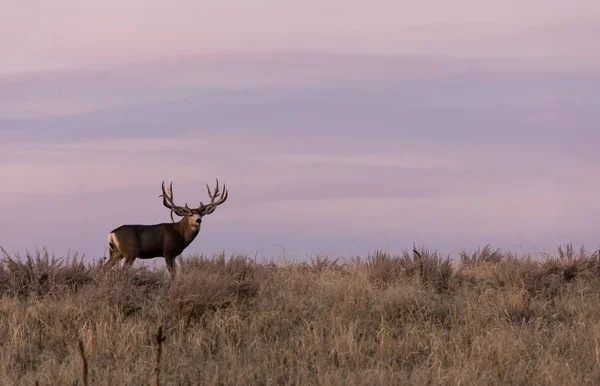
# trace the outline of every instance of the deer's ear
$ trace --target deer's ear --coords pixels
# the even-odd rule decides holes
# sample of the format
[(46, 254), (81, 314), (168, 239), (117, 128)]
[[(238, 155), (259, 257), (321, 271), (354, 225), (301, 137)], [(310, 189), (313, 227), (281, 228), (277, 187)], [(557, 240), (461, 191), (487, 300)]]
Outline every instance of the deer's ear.
[(207, 206), (203, 212), (202, 215), (208, 215), (212, 213), (216, 210), (216, 206)]
[(179, 207), (173, 207), (172, 210), (177, 216), (183, 217), (189, 212), (186, 212), (183, 208)]

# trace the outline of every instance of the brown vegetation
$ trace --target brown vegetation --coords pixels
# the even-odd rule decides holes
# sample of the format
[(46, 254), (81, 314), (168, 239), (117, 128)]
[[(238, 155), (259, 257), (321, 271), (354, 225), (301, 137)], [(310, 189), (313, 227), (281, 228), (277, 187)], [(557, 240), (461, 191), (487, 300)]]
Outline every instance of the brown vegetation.
[(160, 384), (164, 385), (229, 384), (259, 385), (290, 384), (304, 385), (475, 384), (599, 384), (600, 376), (600, 256), (567, 246), (555, 255), (536, 259), (488, 249), (462, 255), (457, 263), (425, 249), (393, 256), (383, 252), (347, 261), (318, 258), (306, 263), (258, 263), (243, 256), (206, 258), (195, 256), (180, 261), (181, 272), (172, 283), (166, 271), (142, 267), (131, 270), (103, 270), (100, 263), (88, 264), (77, 257), (59, 260), (42, 253), (22, 258), (4, 253), (0, 274), (0, 385), (72, 385), (87, 382), (91, 385), (123, 385)]

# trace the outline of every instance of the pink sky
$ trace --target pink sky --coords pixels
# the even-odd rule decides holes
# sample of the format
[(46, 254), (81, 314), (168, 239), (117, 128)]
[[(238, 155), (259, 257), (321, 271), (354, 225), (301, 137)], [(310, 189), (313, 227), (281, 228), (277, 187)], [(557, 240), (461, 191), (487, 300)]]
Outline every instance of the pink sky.
[(512, 250), (547, 251), (568, 242), (599, 248), (594, 228), (600, 211), (593, 205), (600, 175), (598, 115), (600, 50), (592, 37), (599, 33), (600, 5), (586, 1), (549, 1), (509, 2), (460, 0), (445, 6), (438, 2), (358, 1), (326, 1), (280, 2), (261, 0), (246, 5), (234, 1), (206, 2), (127, 1), (87, 4), (62, 0), (50, 3), (26, 2), (12, 4), (0, 17), (0, 51), (6, 59), (0, 65), (0, 245), (12, 251), (46, 246), (60, 256), (73, 249), (92, 257), (103, 255), (108, 231), (124, 223), (155, 223), (169, 220), (158, 198), (161, 180), (173, 180), (176, 196), (191, 203), (205, 199), (205, 185), (217, 177), (230, 186), (230, 200), (204, 222), (201, 234), (186, 252), (211, 254), (221, 250), (277, 258), (283, 245), (289, 256), (302, 259), (315, 254), (346, 256), (385, 248), (393, 252), (412, 247), (413, 242), (451, 253), (491, 244)]
[(586, 0), (530, 0), (526, 1), (460, 0), (445, 3), (435, 0), (426, 0), (417, 2), (384, 0), (364, 1), (311, 0), (295, 1), (258, 0), (247, 2), (229, 0), (209, 1), (180, 0), (175, 4), (165, 0), (109, 0), (95, 3), (66, 0), (47, 2), (25, 0), (4, 5), (1, 19), (0, 50), (4, 53), (0, 73), (13, 73), (51, 69), (96, 68), (171, 56), (246, 51), (310, 50), (395, 55), (444, 55), (464, 57), (486, 57), (520, 62), (531, 59), (550, 58), (554, 65), (571, 66), (592, 66), (598, 64), (599, 55), (594, 38), (599, 32), (600, 4)]

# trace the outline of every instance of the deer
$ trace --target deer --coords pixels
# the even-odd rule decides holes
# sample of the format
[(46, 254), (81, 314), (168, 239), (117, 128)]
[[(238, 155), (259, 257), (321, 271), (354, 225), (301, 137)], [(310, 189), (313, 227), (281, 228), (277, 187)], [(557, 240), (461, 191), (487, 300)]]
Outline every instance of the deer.
[[(131, 267), (136, 258), (145, 259), (150, 259), (163, 256), (167, 267), (172, 279), (175, 275), (175, 258), (183, 252), (193, 241), (199, 233), (203, 217), (213, 213), (219, 205), (223, 204), (228, 199), (228, 192), (224, 183), (222, 193), (219, 189), (219, 182), (217, 178), (215, 188), (212, 192), (207, 183), (207, 188), (210, 201), (206, 206), (202, 201), (197, 208), (190, 208), (186, 202), (184, 206), (179, 206), (174, 203), (173, 192), (173, 183), (171, 182), (168, 191), (165, 191), (165, 182), (162, 183), (162, 194), (158, 196), (163, 198), (163, 205), (170, 210), (171, 223), (162, 223), (151, 225), (129, 224), (119, 226), (110, 232), (108, 236), (108, 242), (110, 257), (104, 266), (108, 269), (125, 259), (123, 266), (127, 268)], [(177, 223), (173, 218), (173, 213), (182, 218)]]

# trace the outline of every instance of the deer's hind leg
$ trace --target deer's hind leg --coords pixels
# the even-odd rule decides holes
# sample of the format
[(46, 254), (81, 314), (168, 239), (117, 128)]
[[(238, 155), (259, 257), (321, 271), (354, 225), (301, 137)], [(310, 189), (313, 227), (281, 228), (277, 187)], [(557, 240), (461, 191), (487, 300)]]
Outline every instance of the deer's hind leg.
[(123, 267), (130, 270), (138, 254), (137, 250), (131, 250), (133, 251), (128, 251), (128, 252), (124, 254), (124, 265)]
[(109, 260), (105, 263), (104, 268), (108, 270), (109, 269), (110, 269), (115, 265), (117, 265), (124, 256), (119, 250), (115, 249), (110, 249), (110, 255)]

